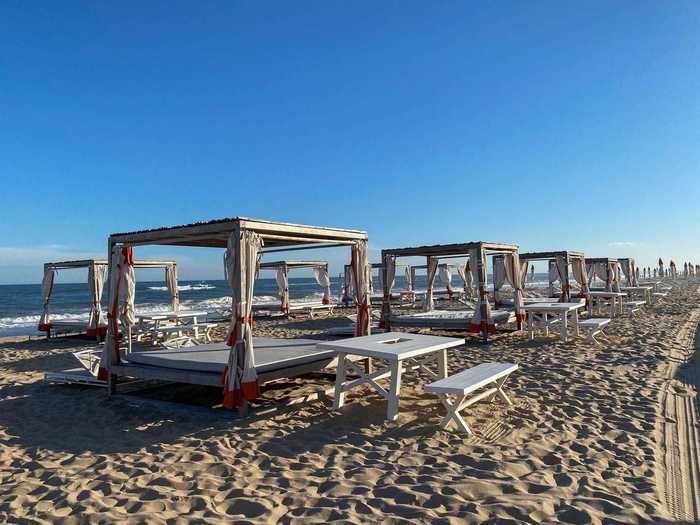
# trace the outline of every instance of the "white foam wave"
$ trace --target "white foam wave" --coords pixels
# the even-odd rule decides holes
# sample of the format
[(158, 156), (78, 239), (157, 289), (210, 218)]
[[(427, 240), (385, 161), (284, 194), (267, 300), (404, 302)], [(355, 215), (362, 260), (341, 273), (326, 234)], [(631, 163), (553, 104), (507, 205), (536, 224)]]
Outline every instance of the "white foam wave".
[[(21, 335), (34, 335), (38, 334), (37, 327), (40, 318), (39, 314), (0, 318), (0, 336)], [(192, 310), (202, 310), (215, 313), (230, 309), (232, 299), (230, 295), (200, 300), (184, 300), (180, 303), (182, 308)], [(89, 309), (79, 311), (59, 312), (51, 312), (50, 319), (55, 320), (72, 320), (83, 321), (87, 324), (89, 317)], [(137, 300), (136, 311), (137, 315), (146, 314), (171, 310), (170, 302), (139, 304)], [(266, 295), (258, 295), (253, 298), (254, 304), (278, 303), (280, 299), (276, 296)], [(323, 294), (319, 292), (298, 298), (292, 298), (294, 303), (315, 302), (321, 300)]]
[[(217, 287), (212, 285), (204, 283), (198, 283), (200, 284), (186, 285), (178, 285), (178, 291), (186, 291), (209, 290), (214, 289)], [(157, 291), (168, 291), (167, 286), (151, 286), (147, 289)]]

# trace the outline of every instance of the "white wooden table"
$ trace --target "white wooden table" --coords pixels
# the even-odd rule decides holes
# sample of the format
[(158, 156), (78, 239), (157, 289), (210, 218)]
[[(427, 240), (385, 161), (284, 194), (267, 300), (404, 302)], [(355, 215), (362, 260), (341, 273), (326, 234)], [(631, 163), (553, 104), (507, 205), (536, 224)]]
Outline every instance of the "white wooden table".
[[(525, 305), (521, 308), (528, 314), (528, 339), (533, 341), (535, 326), (537, 324), (543, 327), (546, 335), (549, 336), (549, 327), (555, 323), (559, 323), (560, 335), (561, 340), (565, 342), (568, 336), (568, 316), (572, 314), (574, 331), (575, 335), (579, 336), (578, 315), (578, 311), (586, 306), (580, 302), (570, 303), (538, 303)], [(556, 317), (550, 321), (549, 316)]]
[(651, 295), (654, 288), (653, 286), (632, 286), (630, 287), (622, 287), (621, 290), (628, 293), (632, 298), (637, 294), (641, 294), (646, 304), (651, 304), (652, 295)]
[[(338, 354), (338, 363), (336, 377), (334, 409), (343, 407), (346, 392), (366, 384), (370, 386), (387, 400), (387, 420), (396, 420), (398, 413), (399, 395), (402, 382), (402, 375), (408, 360), (417, 361), (420, 369), (426, 371), (433, 378), (447, 378), (447, 349), (461, 346), (465, 343), (463, 339), (397, 332), (388, 332), (379, 334), (321, 343), (316, 346), (320, 349), (335, 350)], [(369, 373), (347, 357), (356, 356), (379, 360), (385, 363), (385, 367), (380, 367)], [(386, 378), (391, 379), (388, 391), (377, 382)], [(357, 379), (347, 380), (346, 373), (350, 370), (359, 375)], [(427, 367), (428, 363), (437, 361), (437, 373)]]
[[(138, 314), (137, 316), (140, 335), (137, 338), (139, 341), (144, 333), (150, 332), (153, 337), (156, 338), (162, 321), (174, 321), (176, 325), (183, 324), (184, 320), (194, 325), (198, 325), (198, 318), (207, 318), (208, 312), (204, 311), (196, 311), (183, 310), (179, 311), (156, 312), (145, 314)], [(194, 332), (195, 338), (198, 338), (198, 328), (194, 327)]]
[(615, 317), (615, 313), (618, 312), (621, 316), (624, 310), (623, 301), (627, 294), (624, 292), (619, 292), (598, 290), (596, 291), (591, 291), (590, 295), (594, 304), (593, 307), (598, 304), (603, 300), (606, 300), (610, 302), (610, 318)]

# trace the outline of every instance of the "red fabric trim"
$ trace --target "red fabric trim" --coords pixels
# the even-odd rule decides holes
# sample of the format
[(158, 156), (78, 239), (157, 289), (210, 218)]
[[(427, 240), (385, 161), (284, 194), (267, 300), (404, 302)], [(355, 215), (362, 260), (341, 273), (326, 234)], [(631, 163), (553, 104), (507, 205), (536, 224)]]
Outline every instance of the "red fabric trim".
[(324, 294), (322, 301), (322, 304), (327, 305), (331, 304), (331, 300), (330, 297)]
[(252, 314), (246, 317), (239, 317), (234, 325), (233, 330), (229, 334), (227, 341), (227, 346), (233, 346), (236, 341), (238, 333), (238, 325), (239, 321), (241, 324), (248, 325), (252, 330), (253, 319)]
[(223, 400), (222, 405), (226, 408), (232, 409), (238, 407), (243, 399), (242, 393), (240, 389), (237, 389), (233, 391), (225, 391)]
[(97, 376), (98, 380), (107, 381), (108, 379), (108, 371), (107, 369), (103, 367), (99, 367), (98, 374)]
[(50, 323), (42, 323), (38, 325), (38, 330), (47, 332), (50, 331), (51, 325)]
[(257, 380), (253, 381), (241, 383), (242, 392), (245, 399), (250, 400), (256, 399), (260, 394), (260, 388), (259, 384)]
[[(469, 333), (482, 333), (483, 328), (486, 324), (483, 320), (478, 324), (470, 324)], [(487, 334), (496, 334), (496, 326), (493, 324), (487, 324)]]

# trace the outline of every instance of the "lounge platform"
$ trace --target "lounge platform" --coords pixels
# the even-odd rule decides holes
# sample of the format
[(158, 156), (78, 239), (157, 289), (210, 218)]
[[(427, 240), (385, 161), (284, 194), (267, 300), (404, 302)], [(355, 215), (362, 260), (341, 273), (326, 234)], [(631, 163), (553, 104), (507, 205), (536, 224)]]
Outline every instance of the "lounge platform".
[[(470, 326), (470, 322), (474, 315), (474, 310), (466, 308), (455, 308), (457, 309), (439, 310), (434, 310), (406, 315), (392, 315), (390, 318), (390, 326), (395, 327), (418, 328), (427, 328), (449, 330), (469, 330)], [(491, 321), (495, 324), (501, 324), (511, 322), (515, 322), (515, 312), (508, 310), (491, 310)]]
[[(228, 360), (229, 348), (224, 342), (216, 342), (187, 348), (140, 351), (137, 345), (128, 357), (128, 362), (111, 367), (118, 371), (119, 375), (145, 379), (154, 379), (212, 386), (220, 386), (221, 378)], [(336, 356), (333, 351), (317, 349), (318, 340), (259, 338), (255, 337), (254, 344), (256, 355), (256, 370), (261, 383), (275, 379), (292, 377), (316, 371), (320, 371), (334, 363)]]

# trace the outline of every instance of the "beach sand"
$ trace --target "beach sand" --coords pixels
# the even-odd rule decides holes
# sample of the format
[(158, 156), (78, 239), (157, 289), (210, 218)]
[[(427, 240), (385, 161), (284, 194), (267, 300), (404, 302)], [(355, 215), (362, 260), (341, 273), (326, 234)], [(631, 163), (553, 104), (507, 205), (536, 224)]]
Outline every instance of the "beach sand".
[[(635, 523), (654, 522), (691, 523), (698, 518), (698, 454), (697, 397), (698, 361), (694, 354), (696, 325), (700, 316), (697, 285), (691, 285), (631, 318), (615, 319), (597, 348), (580, 341), (566, 344), (553, 337), (529, 342), (524, 334), (502, 334), (487, 346), (472, 341), (448, 354), (451, 373), (485, 361), (517, 362), (521, 367), (507, 385), (514, 405), (479, 403), (464, 412), (476, 435), (470, 437), (437, 428), (443, 412), (436, 398), (423, 394), (419, 382), (410, 375), (405, 379), (398, 422), (384, 422), (386, 403), (367, 389), (350, 393), (343, 411), (332, 412), (330, 399), (238, 418), (233, 413), (201, 407), (220, 398), (218, 390), (164, 387), (143, 395), (119, 396), (108, 401), (104, 390), (85, 387), (49, 386), (42, 382), (43, 372), (77, 366), (69, 352), (90, 346), (90, 342), (73, 339), (38, 340), (4, 339), (0, 344), (0, 522), (143, 522), (362, 523)], [(306, 379), (289, 380), (265, 390), (263, 406), (278, 407), (281, 400), (332, 386), (332, 377), (319, 375)], [(255, 323), (256, 335), (312, 335), (308, 320), (280, 320)], [(154, 399), (186, 400), (196, 404), (171, 404)]]

